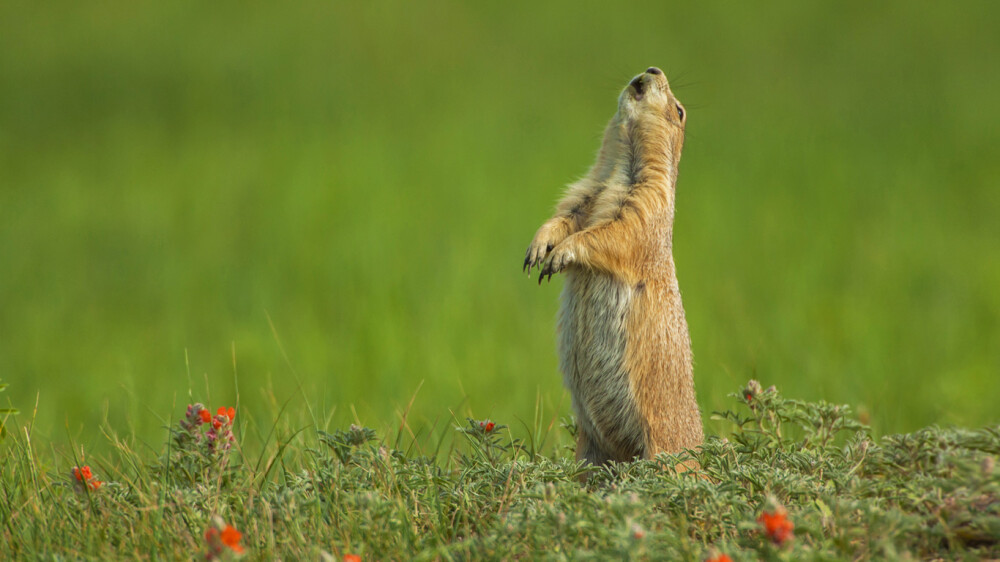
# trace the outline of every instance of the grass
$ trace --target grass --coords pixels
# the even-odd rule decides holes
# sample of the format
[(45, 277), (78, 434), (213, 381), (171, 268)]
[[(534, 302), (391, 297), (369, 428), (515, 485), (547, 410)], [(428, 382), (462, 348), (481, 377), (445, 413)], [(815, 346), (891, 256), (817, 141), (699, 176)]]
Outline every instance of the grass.
[[(28, 427), (13, 433), (1, 444), (6, 462), (0, 467), (2, 530), (0, 557), (7, 559), (181, 559), (238, 556), (212, 532), (230, 526), (243, 536), (232, 544), (252, 559), (343, 559), (351, 553), (365, 559), (459, 560), (542, 559), (649, 559), (700, 560), (726, 553), (732, 560), (983, 559), (1000, 556), (1000, 426), (971, 430), (932, 428), (874, 439), (846, 406), (789, 400), (753, 381), (732, 397), (734, 408), (713, 416), (730, 428), (725, 437), (712, 436), (697, 451), (600, 469), (579, 464), (554, 444), (573, 432), (572, 420), (563, 420), (566, 431), (548, 426), (523, 438), (499, 421), (472, 420), (444, 424), (433, 450), (422, 450), (418, 441), (357, 426), (327, 432), (289, 425), (290, 414), (277, 421), (259, 452), (242, 447), (249, 424), (236, 415), (236, 437), (229, 441), (232, 418), (222, 414), (212, 442), (196, 406), (171, 428), (171, 438), (157, 451), (137, 452), (135, 443), (108, 433), (111, 453), (92, 457), (76, 447), (39, 445)], [(85, 486), (70, 469), (86, 462), (101, 485)], [(677, 474), (677, 462), (694, 457), (701, 468)], [(764, 527), (762, 513), (773, 520), (772, 533)], [(536, 446), (551, 438), (547, 453)]]
[[(1000, 376), (1000, 210), (999, 107), (1000, 5), (981, 1), (955, 6), (911, 3), (728, 5), (644, 1), (582, 9), (576, 3), (308, 3), (286, 6), (129, 2), (95, 5), (58, 1), (0, 4), (0, 372), (4, 422), (3, 557), (186, 557), (203, 554), (206, 526), (238, 527), (251, 556), (315, 557), (353, 552), (384, 558), (490, 556), (556, 542), (563, 553), (701, 557), (713, 546), (739, 557), (996, 557), (995, 532), (979, 515), (995, 514), (995, 477), (976, 463), (995, 452), (995, 432), (921, 427), (996, 427)], [(566, 459), (567, 432), (548, 427), (570, 413), (556, 365), (553, 329), (560, 279), (541, 289), (519, 272), (524, 248), (563, 188), (587, 169), (621, 86), (650, 64), (664, 68), (689, 115), (678, 193), (675, 255), (694, 347), (698, 398), (711, 439), (698, 455), (708, 479), (678, 476), (643, 462), (575, 485), (578, 468)], [(810, 403), (848, 404), (870, 428), (868, 437), (798, 448), (808, 431), (780, 437), (733, 428), (726, 392), (754, 376)], [(236, 405), (239, 442), (225, 470), (206, 474), (197, 452), (163, 449), (164, 431), (196, 396), (205, 403)], [(795, 524), (796, 539), (779, 552), (760, 535), (756, 520), (769, 501), (783, 504)], [(331, 445), (352, 424), (373, 429), (388, 458), (367, 442), (342, 459)], [(484, 443), (464, 418), (504, 420), (503, 441)], [(76, 491), (68, 469), (87, 464), (104, 484), (97, 492)]]

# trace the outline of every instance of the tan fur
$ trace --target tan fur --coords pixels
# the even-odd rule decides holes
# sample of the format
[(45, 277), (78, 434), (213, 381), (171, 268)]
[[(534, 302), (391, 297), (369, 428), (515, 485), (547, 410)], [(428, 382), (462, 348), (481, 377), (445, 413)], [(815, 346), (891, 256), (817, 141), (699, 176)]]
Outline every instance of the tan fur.
[(560, 367), (572, 395), (579, 428), (577, 457), (596, 464), (652, 457), (661, 452), (676, 452), (702, 444), (703, 432), (693, 384), (691, 347), (672, 255), (672, 233), (676, 181), (684, 135), (685, 115), (661, 71), (652, 68), (634, 79), (619, 97), (619, 109), (607, 127), (597, 161), (584, 178), (570, 186), (554, 217), (540, 227), (526, 254), (525, 269), (540, 265), (541, 278), (565, 271), (566, 277), (558, 323)]

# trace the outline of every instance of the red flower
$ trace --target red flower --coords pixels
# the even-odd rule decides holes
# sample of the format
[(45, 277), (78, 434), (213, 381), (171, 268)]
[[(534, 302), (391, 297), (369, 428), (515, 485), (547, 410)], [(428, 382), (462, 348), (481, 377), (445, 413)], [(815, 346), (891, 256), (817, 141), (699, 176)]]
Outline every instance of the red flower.
[(240, 544), (242, 534), (229, 524), (226, 524), (224, 528), (220, 531), (217, 527), (209, 527), (205, 533), (205, 540), (209, 547), (210, 551), (207, 558), (211, 559), (222, 554), (223, 546), (227, 547), (237, 553), (243, 553), (244, 549)]
[(492, 431), (493, 430), (495, 425), (493, 421), (489, 421), (485, 424), (485, 428), (484, 428), (487, 433)]
[(221, 539), (224, 544), (233, 550), (238, 553), (242, 553), (244, 548), (239, 544), (243, 535), (228, 523), (221, 533)]
[(638, 523), (633, 523), (630, 530), (633, 538), (637, 540), (643, 539), (646, 535), (645, 531)]
[(760, 383), (755, 380), (750, 380), (747, 385), (742, 391), (743, 396), (747, 402), (751, 402), (754, 397), (758, 395), (762, 392)]
[(103, 482), (95, 479), (89, 466), (84, 466), (81, 468), (74, 467), (72, 470), (72, 474), (81, 485), (86, 486), (95, 491), (99, 489), (103, 484)]
[(343, 562), (361, 562), (361, 558), (359, 555), (355, 554), (345, 554), (342, 559)]
[(779, 506), (772, 512), (764, 511), (757, 520), (764, 528), (765, 532), (770, 539), (777, 544), (781, 545), (787, 541), (794, 538), (793, 531), (794, 525), (791, 521), (787, 519), (787, 512), (783, 507)]
[(706, 562), (733, 562), (730, 556), (726, 554), (718, 554), (717, 556), (707, 559)]
[(216, 416), (214, 418), (210, 418), (213, 426), (217, 431), (224, 425), (231, 425), (235, 417), (235, 410), (232, 406), (228, 408), (224, 407), (218, 408)]
[(198, 412), (198, 413), (203, 423), (208, 423), (210, 422), (212, 417), (210, 413), (207, 409), (203, 409)]
[(83, 482), (91, 480), (93, 477), (92, 472), (89, 466), (85, 466), (81, 468), (75, 467), (72, 469), (73, 473), (77, 480)]

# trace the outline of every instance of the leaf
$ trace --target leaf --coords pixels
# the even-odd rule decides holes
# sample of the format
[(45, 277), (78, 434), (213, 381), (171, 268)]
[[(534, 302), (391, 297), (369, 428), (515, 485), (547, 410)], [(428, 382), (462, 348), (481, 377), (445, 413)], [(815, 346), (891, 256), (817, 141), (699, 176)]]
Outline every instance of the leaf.
[(827, 504), (820, 499), (818, 497), (815, 501), (815, 503), (822, 515), (824, 523), (829, 522), (833, 520), (833, 515), (831, 510)]

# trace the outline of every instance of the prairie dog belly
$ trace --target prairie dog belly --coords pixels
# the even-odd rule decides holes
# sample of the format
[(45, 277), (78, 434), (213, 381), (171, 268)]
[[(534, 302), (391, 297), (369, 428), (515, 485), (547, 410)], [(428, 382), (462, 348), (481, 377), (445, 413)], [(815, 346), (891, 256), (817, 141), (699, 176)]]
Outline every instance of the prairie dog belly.
[(633, 288), (611, 275), (578, 269), (568, 271), (562, 295), (558, 323), (560, 368), (573, 399), (573, 406), (582, 429), (588, 432), (613, 459), (629, 459), (643, 453), (643, 446), (641, 422), (625, 361), (628, 336), (627, 322), (635, 302)]

